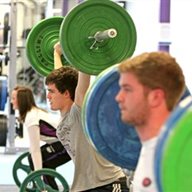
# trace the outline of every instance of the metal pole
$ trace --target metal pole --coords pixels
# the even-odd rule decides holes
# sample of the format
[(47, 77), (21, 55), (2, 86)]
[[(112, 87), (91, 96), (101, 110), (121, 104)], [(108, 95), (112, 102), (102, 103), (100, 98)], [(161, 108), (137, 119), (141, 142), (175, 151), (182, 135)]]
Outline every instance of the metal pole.
[(10, 95), (11, 89), (12, 91), (15, 86), (16, 82), (16, 63), (17, 55), (16, 57), (17, 49), (17, 44), (16, 46), (17, 39), (16, 41), (17, 33), (17, 27), (16, 29), (17, 23), (17, 9), (16, 2), (13, 0), (11, 2), (11, 12), (10, 10), (11, 18), (11, 24), (10, 29), (11, 33), (10, 38), (10, 60), (8, 70), (8, 90), (9, 94), (8, 101), (8, 138), (9, 146), (6, 147), (5, 152), (8, 153), (14, 153), (16, 152), (15, 143), (15, 115), (14, 111), (10, 102)]

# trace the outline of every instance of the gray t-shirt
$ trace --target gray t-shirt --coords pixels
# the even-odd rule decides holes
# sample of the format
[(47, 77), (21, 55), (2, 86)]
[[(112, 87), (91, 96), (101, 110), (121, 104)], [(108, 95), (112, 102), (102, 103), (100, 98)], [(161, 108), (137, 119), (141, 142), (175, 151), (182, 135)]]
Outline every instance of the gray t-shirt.
[(89, 142), (84, 133), (81, 120), (81, 108), (75, 104), (73, 104), (70, 111), (63, 115), (62, 119), (57, 129), (57, 135), (60, 140), (71, 157), (75, 165), (74, 175), (73, 184), (72, 182), (71, 192), (75, 192), (82, 191), (101, 186), (111, 183), (121, 177), (125, 176), (121, 168), (116, 166), (105, 159), (101, 155), (97, 153), (93, 147)]

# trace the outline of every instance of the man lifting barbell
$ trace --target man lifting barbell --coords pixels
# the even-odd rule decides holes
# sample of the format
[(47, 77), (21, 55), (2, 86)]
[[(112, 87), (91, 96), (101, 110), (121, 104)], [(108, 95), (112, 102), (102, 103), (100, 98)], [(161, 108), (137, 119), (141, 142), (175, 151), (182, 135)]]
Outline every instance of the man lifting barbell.
[(119, 80), (120, 90), (116, 96), (116, 101), (118, 102), (121, 113), (121, 118), (124, 122), (134, 125), (137, 132), (142, 143), (142, 147), (139, 160), (135, 171), (132, 188), (133, 192), (156, 192), (158, 191), (154, 173), (154, 154), (158, 136), (163, 125), (177, 104), (185, 89), (185, 82), (183, 73), (180, 67), (174, 58), (165, 52), (152, 52), (150, 53), (144, 53), (133, 58), (125, 60), (119, 66), (120, 78)]
[[(75, 166), (75, 170), (74, 177), (72, 185), (71, 190), (75, 192), (80, 191), (94, 192), (99, 191), (129, 191), (129, 190), (126, 184), (126, 178), (121, 168), (114, 165), (102, 157), (93, 147), (88, 141), (85, 135), (82, 127), (81, 116), (81, 108), (84, 98), (84, 96), (89, 86), (90, 79), (90, 75), (85, 74), (81, 72), (77, 73), (76, 69), (68, 66), (62, 67), (59, 68), (57, 64), (57, 69), (53, 70), (46, 78), (45, 82), (48, 90), (47, 97), (50, 103), (51, 110), (59, 110), (61, 113), (61, 120), (59, 125), (57, 129), (57, 135), (60, 140), (71, 157), (73, 161)], [(57, 44), (54, 49), (59, 52), (54, 53), (55, 59), (58, 62), (61, 53), (58, 48)], [(77, 81), (77, 75), (78, 77), (78, 84)]]

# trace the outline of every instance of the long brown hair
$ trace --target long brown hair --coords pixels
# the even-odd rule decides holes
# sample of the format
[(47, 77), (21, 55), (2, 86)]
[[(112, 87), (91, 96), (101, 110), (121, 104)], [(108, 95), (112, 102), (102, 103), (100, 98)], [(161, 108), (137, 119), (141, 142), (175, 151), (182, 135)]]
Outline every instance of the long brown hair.
[(25, 121), (25, 119), (27, 112), (29, 112), (33, 107), (37, 107), (32, 91), (30, 88), (23, 86), (16, 86), (13, 90), (17, 92), (17, 98), (19, 114), (20, 115), (19, 120), (23, 122)]

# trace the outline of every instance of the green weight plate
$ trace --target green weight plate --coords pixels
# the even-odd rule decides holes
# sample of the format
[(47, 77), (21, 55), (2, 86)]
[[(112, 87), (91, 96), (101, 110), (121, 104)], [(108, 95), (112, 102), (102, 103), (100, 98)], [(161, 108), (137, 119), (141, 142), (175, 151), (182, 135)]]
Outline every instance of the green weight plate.
[(182, 117), (178, 121), (172, 132), (169, 137), (166, 141), (165, 145), (164, 152), (161, 164), (162, 168), (161, 167), (162, 175), (162, 191), (166, 192), (175, 191), (179, 191), (177, 192), (183, 191), (187, 192), (191, 191), (192, 187), (192, 173), (190, 167), (191, 167), (192, 157), (191, 148), (192, 150), (192, 128), (191, 130), (192, 124), (192, 108), (189, 108)]
[[(65, 17), (63, 17), (57, 16), (42, 20), (35, 25), (31, 30), (27, 38), (26, 45), (26, 51), (27, 57), (31, 65), (34, 69), (38, 73), (43, 76), (47, 76), (54, 68), (54, 64), (53, 49), (55, 43), (59, 41), (59, 32), (61, 24), (64, 18)], [(62, 56), (62, 61), (63, 65), (68, 63), (66, 61)]]
[(17, 186), (20, 187), (24, 179), (23, 178), (23, 177), (28, 175), (31, 171), (31, 169), (29, 165), (28, 158), (27, 158), (29, 154), (29, 152), (26, 152), (24, 153), (18, 157), (13, 166), (12, 172), (13, 176), (13, 178)]
[[(20, 192), (28, 191), (35, 192), (69, 192), (69, 186), (67, 182), (63, 176), (54, 170), (46, 168), (44, 168), (39, 170), (38, 170), (31, 173), (26, 177), (22, 184), (20, 188)], [(50, 186), (48, 185), (42, 180), (43, 176), (51, 176), (54, 178), (57, 185), (58, 189), (54, 189)]]
[[(64, 55), (68, 62), (75, 66), (79, 70), (85, 73), (93, 75), (97, 75), (102, 71), (110, 66), (118, 63), (126, 58), (131, 57), (135, 49), (136, 43), (136, 29), (133, 21), (131, 17), (125, 9), (120, 6), (116, 3), (108, 0), (95, 0), (93, 1), (86, 1), (73, 8), (67, 15), (63, 21), (61, 25), (60, 32), (60, 40)], [(103, 31), (107, 30), (113, 28), (118, 32), (116, 38), (106, 39), (101, 42), (96, 43), (93, 49), (89, 48), (94, 44), (94, 39), (89, 39), (89, 37), (93, 37), (98, 31)]]
[(162, 171), (161, 163), (163, 158), (164, 152), (164, 147), (166, 143), (167, 139), (172, 134), (172, 130), (174, 129), (177, 124), (177, 123), (185, 113), (192, 105), (192, 97), (187, 94), (189, 93), (186, 88), (186, 90), (182, 97), (181, 98), (179, 103), (174, 111), (173, 111), (168, 119), (164, 125), (160, 133), (157, 145), (155, 151), (155, 156), (154, 165), (156, 181), (158, 189), (159, 192), (163, 192), (162, 185)]

